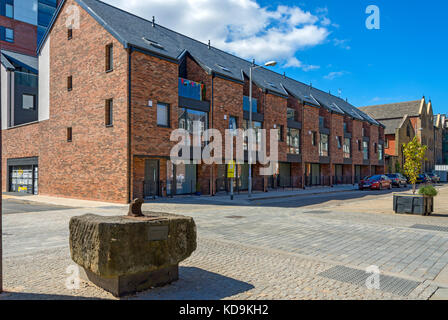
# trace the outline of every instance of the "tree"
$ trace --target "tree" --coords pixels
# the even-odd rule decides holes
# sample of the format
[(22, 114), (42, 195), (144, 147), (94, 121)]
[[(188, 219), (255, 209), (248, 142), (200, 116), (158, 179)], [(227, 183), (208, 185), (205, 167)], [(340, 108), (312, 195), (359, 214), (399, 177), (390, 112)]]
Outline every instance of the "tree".
[(402, 170), (400, 164), (398, 160), (396, 160), (395, 165), (395, 172), (398, 173), (402, 173)]
[(422, 145), (415, 136), (414, 139), (408, 143), (403, 145), (403, 153), (405, 158), (404, 169), (406, 175), (409, 179), (410, 182), (413, 186), (413, 192), (415, 195), (416, 189), (416, 184), (418, 176), (421, 172), (422, 168), (422, 162), (426, 160), (425, 154), (427, 149), (427, 145)]

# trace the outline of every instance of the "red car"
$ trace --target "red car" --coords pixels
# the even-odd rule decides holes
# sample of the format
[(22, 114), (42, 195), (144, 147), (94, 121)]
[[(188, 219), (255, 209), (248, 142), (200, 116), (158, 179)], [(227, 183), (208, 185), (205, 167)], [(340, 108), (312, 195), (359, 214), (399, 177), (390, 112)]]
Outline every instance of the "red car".
[(376, 175), (368, 177), (367, 177), (360, 181), (359, 185), (359, 189), (361, 190), (368, 189), (375, 190), (392, 189), (392, 182), (387, 176), (383, 175)]

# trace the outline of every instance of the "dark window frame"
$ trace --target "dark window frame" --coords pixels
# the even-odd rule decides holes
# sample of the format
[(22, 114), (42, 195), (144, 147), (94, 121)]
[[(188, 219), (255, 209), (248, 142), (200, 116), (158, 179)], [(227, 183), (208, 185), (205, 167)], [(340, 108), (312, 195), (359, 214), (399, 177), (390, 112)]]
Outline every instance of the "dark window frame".
[[(156, 104), (156, 122), (158, 127), (165, 128), (171, 128), (170, 121), (171, 123), (170, 118), (171, 110), (170, 105), (171, 104), (158, 101)], [(158, 111), (159, 105), (163, 105), (166, 107), (166, 111), (167, 115), (166, 114), (167, 119), (167, 123), (166, 125), (162, 124), (159, 124), (159, 120), (157, 114), (158, 116)]]
[(113, 99), (111, 98), (112, 99), (107, 99), (105, 102), (105, 126), (108, 127), (113, 127)]
[(71, 40), (73, 37), (73, 28), (71, 27), (69, 27), (67, 31), (67, 40)]
[(72, 91), (73, 89), (73, 76), (71, 75), (67, 77), (67, 91)]
[(105, 54), (105, 69), (106, 73), (114, 71), (113, 70), (113, 66), (114, 62), (113, 55), (113, 43), (109, 43), (111, 44), (106, 45)]
[(72, 140), (73, 136), (72, 127), (67, 127), (67, 142), (72, 142)]

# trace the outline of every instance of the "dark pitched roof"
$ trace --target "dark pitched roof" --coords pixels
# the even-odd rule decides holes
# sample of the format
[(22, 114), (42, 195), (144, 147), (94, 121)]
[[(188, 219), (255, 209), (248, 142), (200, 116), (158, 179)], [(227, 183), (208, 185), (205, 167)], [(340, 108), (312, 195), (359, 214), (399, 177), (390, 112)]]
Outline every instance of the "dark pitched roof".
[(22, 54), (7, 50), (1, 50), (1, 62), (6, 68), (14, 70), (15, 69), (14, 64), (25, 68), (30, 70), (35, 73), (38, 73), (38, 57), (32, 56)]
[[(244, 76), (248, 76), (251, 62), (245, 60), (171, 30), (147, 20), (97, 0), (75, 0), (82, 7), (119, 41), (123, 44), (125, 48), (132, 47), (146, 51), (176, 62), (187, 52), (208, 72), (217, 74), (233, 80), (243, 82)], [(305, 102), (326, 108), (336, 113), (346, 114), (356, 119), (364, 120), (377, 125), (382, 125), (344, 100), (272, 71), (265, 68), (259, 68), (253, 71), (253, 82), (262, 89), (286, 97), (290, 94)], [(44, 38), (41, 42), (38, 51), (41, 49), (64, 2), (62, 1)]]
[(396, 103), (380, 105), (361, 107), (359, 109), (364, 112), (369, 114), (376, 119), (380, 121), (384, 119), (398, 118), (402, 118), (406, 114), (411, 117), (419, 116), (420, 109), (422, 100), (413, 101)]
[(389, 119), (381, 120), (381, 123), (386, 126), (385, 130), (385, 134), (395, 134), (395, 131), (396, 129), (401, 127), (403, 123), (403, 118), (396, 118), (394, 119)]

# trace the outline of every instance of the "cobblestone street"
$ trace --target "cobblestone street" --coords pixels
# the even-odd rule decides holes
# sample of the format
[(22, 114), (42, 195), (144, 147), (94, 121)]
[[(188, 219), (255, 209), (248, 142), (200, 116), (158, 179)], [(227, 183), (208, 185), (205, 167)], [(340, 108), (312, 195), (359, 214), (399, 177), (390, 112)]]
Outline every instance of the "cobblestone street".
[[(168, 286), (143, 292), (125, 299), (429, 299), (439, 287), (447, 287), (446, 268), (448, 261), (448, 232), (414, 228), (416, 224), (448, 226), (448, 218), (442, 211), (448, 189), (444, 188), (436, 201), (436, 215), (429, 217), (396, 215), (381, 211), (377, 213), (348, 210), (348, 208), (357, 208), (375, 198), (379, 207), (391, 201), (391, 193), (370, 194), (354, 191), (331, 196), (313, 195), (283, 199), (258, 200), (250, 203), (223, 204), (217, 205), (210, 199), (204, 200), (192, 197), (187, 199), (158, 200), (144, 205), (145, 210), (172, 212), (193, 216), (198, 228), (198, 250), (180, 265), (180, 280)], [(71, 216), (89, 213), (108, 215), (125, 214), (127, 206), (71, 207), (42, 208), (35, 212), (12, 212), (4, 216), (4, 273), (6, 293), (1, 295), (1, 299), (52, 299), (97, 298), (115, 299), (113, 296), (90, 284), (83, 282), (78, 290), (66, 290), (67, 268), (74, 263), (70, 259), (68, 244), (68, 222)], [(414, 281), (416, 285), (408, 295), (395, 294), (386, 288), (368, 289), (366, 285), (355, 285), (346, 281), (334, 280), (319, 274), (336, 266), (343, 266), (364, 271), (370, 265), (379, 266), (382, 275), (393, 276), (398, 279)]]

